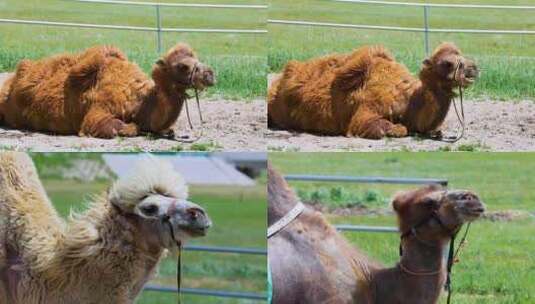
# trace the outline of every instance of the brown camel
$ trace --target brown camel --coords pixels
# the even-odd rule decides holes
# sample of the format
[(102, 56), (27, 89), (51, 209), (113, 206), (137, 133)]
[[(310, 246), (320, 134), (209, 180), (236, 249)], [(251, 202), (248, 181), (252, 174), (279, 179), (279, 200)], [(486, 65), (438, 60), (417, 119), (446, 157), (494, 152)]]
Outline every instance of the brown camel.
[(171, 128), (177, 119), (187, 97), (186, 90), (190, 88), (202, 89), (215, 83), (214, 73), (210, 68), (199, 61), (191, 48), (185, 44), (176, 44), (164, 57), (157, 61), (152, 71), (152, 79), (148, 78), (135, 63), (130, 62), (119, 49), (109, 46), (96, 46), (77, 54), (63, 54), (35, 61), (23, 60), (18, 64), (16, 71), (4, 84), (0, 91), (0, 124), (11, 128), (43, 131), (58, 134), (76, 134), (83, 136), (110, 138), (117, 136), (136, 136), (142, 132), (149, 132), (169, 136), (174, 135)]
[[(269, 263), (273, 280), (273, 304), (322, 303), (342, 304), (347, 303), (372, 304), (428, 304), (437, 303), (445, 282), (447, 271), (443, 256), (452, 234), (459, 230), (464, 223), (477, 219), (484, 211), (484, 205), (473, 192), (465, 191), (448, 191), (439, 186), (428, 186), (414, 191), (409, 191), (396, 196), (393, 203), (399, 222), (399, 228), (403, 233), (401, 244), (404, 253), (396, 267), (387, 268), (368, 258), (357, 249), (352, 247), (325, 219), (321, 214), (307, 208), (292, 222), (268, 240)], [(275, 223), (297, 204), (298, 200), (285, 181), (276, 171), (268, 167), (268, 225)]]
[(95, 198), (88, 210), (82, 214), (74, 214), (68, 222), (60, 218), (51, 203), (39, 179), (34, 165), (28, 155), (21, 153), (0, 153), (0, 303), (19, 304), (132, 304), (146, 283), (154, 274), (167, 249), (175, 251), (187, 238), (203, 236), (211, 224), (209, 217), (201, 207), (187, 200), (188, 194), (187, 186), (171, 165), (150, 157), (143, 160), (134, 167), (131, 174), (122, 177), (110, 187), (108, 191)]
[(285, 67), (282, 74), (273, 81), (268, 93), (268, 120), (270, 127), (331, 135), (357, 136), (369, 139), (380, 139), (384, 137), (404, 137), (411, 133), (437, 136), (441, 135), (439, 128), (443, 122), (455, 95), (454, 91), (458, 86), (467, 87), (474, 82), (478, 75), (478, 71), (474, 62), (465, 58), (457, 47), (450, 43), (442, 43), (433, 53), (431, 57), (423, 61), (423, 65), (418, 78), (413, 77), (405, 66), (395, 61), (391, 54), (383, 47), (362, 47), (349, 54), (336, 54), (310, 60), (306, 62), (290, 61)]

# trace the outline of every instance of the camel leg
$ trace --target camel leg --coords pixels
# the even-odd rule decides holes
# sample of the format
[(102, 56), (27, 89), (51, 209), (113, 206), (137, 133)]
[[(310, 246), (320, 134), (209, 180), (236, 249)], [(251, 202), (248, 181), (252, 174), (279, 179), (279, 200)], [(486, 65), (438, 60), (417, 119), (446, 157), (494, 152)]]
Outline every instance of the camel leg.
[(116, 118), (112, 115), (102, 110), (96, 109), (98, 110), (90, 110), (86, 115), (82, 123), (81, 129), (79, 133), (80, 136), (88, 136), (102, 138), (113, 138), (117, 136), (133, 137), (139, 135), (139, 130), (137, 125), (133, 123), (126, 123)]
[(358, 110), (352, 118), (348, 127), (346, 135), (351, 137), (353, 136), (357, 136), (368, 139), (380, 139), (384, 137), (404, 137), (408, 135), (408, 132), (406, 127), (400, 124), (395, 124), (379, 116), (368, 111), (362, 111)]

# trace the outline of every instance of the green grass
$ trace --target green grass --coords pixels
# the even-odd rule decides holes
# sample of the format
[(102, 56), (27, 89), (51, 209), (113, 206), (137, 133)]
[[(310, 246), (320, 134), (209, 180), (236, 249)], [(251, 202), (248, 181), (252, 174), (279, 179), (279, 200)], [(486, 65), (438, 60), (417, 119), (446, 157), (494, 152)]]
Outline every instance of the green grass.
[[(535, 207), (535, 191), (531, 190), (535, 182), (535, 154), (529, 153), (468, 153), (430, 152), (410, 153), (404, 152), (392, 153), (292, 153), (277, 152), (268, 154), (275, 167), (287, 174), (312, 174), (335, 175), (442, 178), (449, 180), (449, 188), (459, 188), (470, 189), (478, 192), (491, 210), (507, 210), (511, 209), (527, 211), (533, 211)], [(337, 183), (319, 183), (291, 182), (292, 185), (304, 191), (311, 191), (323, 187), (342, 186), (348, 191), (356, 193), (363, 193), (369, 189), (380, 191), (385, 197), (389, 197), (401, 189), (407, 189), (415, 186)]]
[[(265, 185), (261, 185), (249, 188), (205, 187), (194, 187), (190, 189), (190, 199), (206, 208), (215, 224), (206, 237), (193, 240), (189, 244), (201, 244), (215, 246), (229, 246), (259, 248), (266, 248), (265, 233), (266, 229), (266, 200)], [(266, 256), (257, 256), (230, 254), (219, 254), (185, 251), (183, 255), (183, 287), (193, 287), (224, 290), (245, 291), (259, 293), (265, 292), (266, 276)], [(108, 186), (109, 182), (101, 182), (83, 183), (75, 181), (52, 179), (44, 179), (45, 187), (60, 214), (65, 217), (73, 210), (78, 212), (83, 211), (86, 206), (83, 202), (89, 200), (90, 196), (105, 191)], [(157, 277), (152, 283), (175, 286), (176, 262), (175, 258), (169, 257), (163, 261)], [(146, 304), (157, 303), (175, 303), (176, 299), (173, 293), (143, 292), (138, 303)], [(253, 303), (250, 301), (183, 295), (183, 303)]]
[[(430, 37), (431, 49), (443, 41), (451, 41), (456, 43), (468, 57), (475, 58), (482, 71), (480, 80), (466, 92), (470, 98), (522, 99), (535, 97), (535, 87), (533, 80), (535, 76), (535, 35), (450, 34), (432, 33)], [(398, 60), (406, 65), (414, 74), (418, 71), (421, 62), (425, 57), (423, 33), (399, 32), (285, 25), (271, 24), (268, 27), (268, 63), (270, 72), (279, 72), (287, 61), (293, 59), (302, 60), (335, 52), (348, 52), (363, 45), (381, 44), (390, 49)], [(297, 0), (293, 1), (273, 0), (269, 12), (269, 19), (300, 20), (338, 23), (411, 27), (423, 28), (423, 8), (413, 7), (384, 6), (337, 2), (324, 0)], [(430, 27), (435, 28), (497, 29), (535, 30), (535, 20), (532, 16), (533, 11), (523, 10), (512, 10), (502, 11), (486, 9), (463, 9), (431, 8), (430, 13)], [(469, 3), (525, 4), (530, 5), (531, 1), (496, 1), (474, 0)], [(440, 0), (434, 0), (427, 3), (444, 3)], [(449, 1), (461, 3), (465, 1)]]
[[(148, 72), (158, 57), (156, 33), (149, 32), (51, 27), (32, 25), (0, 24), (0, 71), (12, 71), (18, 61), (24, 58), (35, 59), (63, 52), (76, 52), (91, 46), (101, 44), (114, 44), (125, 51), (129, 58)], [(264, 96), (266, 88), (266, 34), (176, 33), (164, 33), (162, 43), (163, 51), (180, 41), (189, 43), (197, 52), (202, 61), (212, 66), (217, 74), (218, 84), (205, 93), (210, 96), (219, 96), (232, 99), (250, 99)], [(120, 25), (156, 27), (155, 10), (151, 7), (79, 3), (74, 1), (50, 0), (45, 2), (36, 0), (23, 1), (11, 0), (0, 0), (0, 18)], [(170, 28), (213, 28), (236, 29), (265, 29), (266, 10), (249, 10), (178, 8), (167, 7), (161, 9), (162, 26)], [(228, 3), (243, 4), (262, 4), (262, 1), (241, 1), (235, 0)], [(170, 2), (197, 2), (192, 0), (186, 1), (167, 1)], [(203, 3), (219, 3), (212, 0)]]
[[(523, 153), (435, 153), (270, 153), (269, 158), (275, 168), (286, 174), (304, 174), (446, 178), (450, 183), (449, 187), (475, 190), (487, 205), (489, 211), (506, 210), (520, 210), (532, 213), (535, 209), (535, 190), (532, 185), (535, 181), (535, 155)], [(532, 216), (525, 219), (508, 222), (477, 221), (471, 227), (467, 245), (461, 254), (460, 263), (454, 268), (453, 281), (453, 303), (467, 304), (478, 303), (520, 304), (532, 303), (535, 293), (535, 257), (529, 249), (535, 247), (535, 218)], [(380, 233), (343, 233), (349, 241), (377, 260), (391, 266), (399, 259), (398, 254), (399, 235)], [(297, 189), (298, 193), (313, 193), (323, 188), (332, 189), (339, 186), (347, 199), (373, 190), (380, 196), (389, 197), (395, 192), (412, 188), (414, 186), (394, 185), (327, 183), (309, 183), (292, 181), (290, 185)], [(386, 215), (344, 216), (328, 215), (329, 220), (336, 224), (395, 226), (395, 217)], [(386, 199), (384, 203), (367, 205), (369, 207), (389, 208)], [(330, 195), (327, 200), (334, 200)], [(330, 207), (333, 202), (326, 202)]]

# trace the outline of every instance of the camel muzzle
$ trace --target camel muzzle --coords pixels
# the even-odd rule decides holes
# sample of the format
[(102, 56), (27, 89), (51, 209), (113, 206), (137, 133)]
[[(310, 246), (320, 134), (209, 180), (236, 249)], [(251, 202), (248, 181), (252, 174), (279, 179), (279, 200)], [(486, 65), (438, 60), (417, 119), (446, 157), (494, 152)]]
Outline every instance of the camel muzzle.
[(456, 77), (458, 80), (460, 85), (465, 88), (473, 84), (479, 77), (479, 71), (474, 61), (469, 60), (459, 61), (458, 73), (460, 74)]
[(200, 63), (198, 63), (196, 69), (196, 71), (194, 71), (195, 75), (193, 75), (193, 83), (194, 87), (200, 90), (205, 89), (203, 88), (214, 86), (216, 83), (216, 79), (214, 71), (208, 66), (204, 64)]
[(184, 233), (191, 237), (198, 237), (206, 235), (208, 229), (211, 227), (212, 223), (205, 210), (196, 204), (188, 201), (179, 201), (171, 206), (168, 210), (164, 218), (164, 222), (166, 220), (171, 224), (173, 235), (180, 235)]
[(468, 220), (474, 220), (480, 217), (484, 213), (486, 208), (484, 203), (481, 201), (477, 195), (469, 191), (461, 190), (455, 190), (453, 191), (448, 191), (446, 194), (446, 198), (451, 201), (455, 202), (456, 205), (455, 208), (462, 216)]

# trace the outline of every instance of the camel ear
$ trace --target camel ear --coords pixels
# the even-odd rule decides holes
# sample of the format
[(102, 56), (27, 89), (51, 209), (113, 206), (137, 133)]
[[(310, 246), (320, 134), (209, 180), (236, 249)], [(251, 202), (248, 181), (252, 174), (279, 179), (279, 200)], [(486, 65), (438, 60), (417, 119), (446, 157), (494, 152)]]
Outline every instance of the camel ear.
[(430, 197), (426, 197), (423, 201), (422, 203), (427, 207), (431, 209), (438, 209), (440, 205), (440, 202), (434, 198)]
[(399, 213), (402, 210), (406, 200), (404, 199), (402, 194), (395, 196), (393, 202), (392, 201), (392, 206), (394, 210), (395, 211)]

